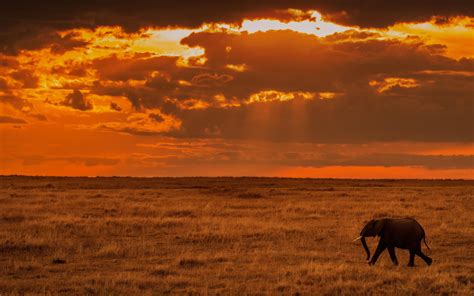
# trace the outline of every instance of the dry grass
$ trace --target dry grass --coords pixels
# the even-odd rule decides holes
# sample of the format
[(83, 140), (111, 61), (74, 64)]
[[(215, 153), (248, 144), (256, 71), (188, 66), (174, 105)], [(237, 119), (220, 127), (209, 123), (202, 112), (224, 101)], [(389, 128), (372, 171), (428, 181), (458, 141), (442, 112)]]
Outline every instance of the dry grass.
[[(473, 197), (474, 181), (390, 181), (230, 178), (133, 179), (127, 178), (37, 178), (3, 177), (0, 182), (0, 295), (19, 294), (87, 294), (91, 295), (120, 294), (132, 295), (195, 294), (372, 295), (472, 295), (474, 279), (474, 232)], [(401, 266), (393, 267), (385, 252), (374, 267), (365, 264), (365, 255), (360, 244), (352, 242), (367, 219), (385, 216), (413, 216), (424, 226), (434, 262), (429, 268), (417, 257), (414, 268), (405, 267), (409, 257), (406, 251), (396, 250)], [(372, 251), (377, 242), (369, 240)]]

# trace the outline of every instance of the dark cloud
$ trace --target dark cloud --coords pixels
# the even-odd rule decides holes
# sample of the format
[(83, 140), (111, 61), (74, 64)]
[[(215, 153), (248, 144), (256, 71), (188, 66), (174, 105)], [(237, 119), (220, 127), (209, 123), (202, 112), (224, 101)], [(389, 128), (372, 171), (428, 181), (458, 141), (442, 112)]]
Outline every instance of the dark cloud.
[(111, 102), (110, 105), (110, 109), (116, 111), (120, 112), (121, 110), (122, 112), (122, 108), (117, 104), (113, 102)]
[(64, 76), (69, 76), (74, 78), (78, 77), (82, 77), (86, 76), (87, 72), (91, 65), (89, 63), (85, 62), (80, 62), (68, 60), (64, 61), (64, 66), (56, 65), (58, 66), (53, 66), (50, 71), (51, 74), (59, 75)]
[[(34, 24), (35, 23), (26, 24), (21, 21), (17, 24), (13, 21), (11, 26), (6, 25), (6, 26), (0, 35), (0, 52), (10, 55), (16, 55), (22, 50), (35, 50), (45, 48), (50, 48), (52, 53), (57, 54), (61, 54), (67, 51), (86, 46), (88, 44), (86, 41), (78, 39), (74, 32), (61, 36), (57, 31), (58, 28)], [(5, 18), (0, 15), (0, 24), (5, 22)]]
[(1, 56), (0, 54), (0, 67), (10, 68), (14, 68), (19, 67), (19, 62), (14, 58), (16, 57), (6, 56)]
[(18, 110), (25, 110), (30, 109), (34, 106), (29, 102), (19, 97), (11, 94), (0, 95), (0, 103), (8, 104), (9, 105)]
[(414, 98), (406, 98), (398, 96), (381, 98), (374, 96), (365, 97), (346, 97), (330, 100), (295, 100), (284, 102), (277, 101), (230, 108), (211, 108), (199, 110), (183, 110), (177, 115), (182, 121), (182, 129), (178, 131), (173, 131), (172, 135), (179, 137), (209, 137), (299, 142), (325, 142), (356, 143), (378, 141), (446, 141), (453, 142), (474, 140), (474, 131), (471, 123), (473, 114), (472, 99), (462, 99), (452, 103), (447, 102), (443, 104), (432, 100), (426, 101)]
[(204, 23), (217, 22), (226, 22), (239, 23), (245, 18), (277, 18), (287, 21), (292, 19), (299, 20), (308, 18), (308, 15), (296, 16), (284, 11), (289, 8), (307, 10), (314, 9), (323, 13), (327, 19), (343, 24), (365, 27), (384, 27), (399, 22), (424, 21), (438, 15), (437, 22), (445, 22), (451, 16), (474, 16), (474, 5), (468, 0), (459, 0), (448, 2), (441, 0), (423, 0), (415, 2), (406, 0), (381, 2), (373, 0), (356, 1), (344, 0), (291, 0), (275, 1), (271, 0), (253, 1), (249, 0), (220, 2), (211, 0), (203, 1), (160, 1), (142, 0), (130, 2), (126, 1), (80, 1), (66, 2), (57, 0), (29, 1), (11, 1), (3, 4), (0, 14), (0, 25), (3, 29), (0, 35), (0, 50), (12, 54), (21, 49), (36, 49), (52, 45), (53, 52), (62, 52), (71, 48), (84, 45), (70, 36), (59, 37), (54, 31), (80, 27), (92, 28), (102, 25), (119, 25), (130, 31), (135, 31), (141, 27), (152, 26), (168, 27), (173, 26), (197, 27)]
[[(250, 94), (263, 90), (274, 89), (287, 92), (292, 91), (335, 92), (347, 91), (353, 87), (368, 86), (369, 79), (376, 75), (393, 76), (397, 77), (403, 73), (416, 71), (449, 69), (454, 70), (463, 70), (466, 66), (462, 63), (439, 55), (435, 55), (424, 47), (422, 43), (408, 43), (401, 40), (365, 40), (328, 43), (328, 39), (324, 39), (291, 31), (271, 31), (252, 34), (194, 33), (182, 40), (185, 45), (204, 47), (207, 59), (206, 66), (215, 71), (232, 75), (233, 79), (225, 84), (225, 95), (247, 98)], [(227, 64), (246, 64), (247, 71), (241, 73), (231, 72), (224, 69)], [(222, 92), (221, 88), (213, 88), (218, 92)]]
[(211, 87), (213, 88), (218, 87), (232, 80), (233, 78), (234, 77), (228, 74), (215, 74), (205, 73), (203, 74), (199, 74), (193, 77), (191, 81), (192, 84), (198, 87)]
[(266, 0), (256, 1), (246, 0), (221, 2), (208, 0), (197, 3), (189, 0), (173, 1), (162, 1), (140, 0), (132, 2), (102, 1), (93, 1), (65, 2), (57, 0), (46, 0), (41, 2), (31, 1), (11, 1), (3, 5), (1, 17), (2, 24), (9, 27), (16, 24), (29, 25), (45, 25), (60, 28), (66, 28), (74, 26), (90, 27), (100, 25), (121, 25), (129, 29), (134, 29), (144, 26), (152, 25), (163, 26), (197, 26), (205, 22), (239, 22), (246, 17), (281, 17), (286, 20), (295, 18), (281, 11), (289, 8), (306, 10), (315, 9), (331, 15), (331, 19), (348, 24), (364, 26), (385, 26), (398, 21), (411, 21), (424, 20), (433, 16), (474, 15), (471, 1), (463, 0), (452, 1), (448, 4), (441, 0), (422, 0), (415, 2), (406, 0), (381, 2), (373, 0), (356, 1), (344, 0), (286, 0), (280, 1)]
[(45, 121), (47, 120), (47, 117), (42, 114), (38, 113), (35, 109), (32, 103), (27, 100), (7, 92), (7, 93), (0, 95), (0, 104), (5, 104), (10, 106), (28, 116), (34, 118), (38, 120)]
[(18, 118), (7, 116), (0, 115), (0, 124), (24, 124), (28, 123), (24, 120), (20, 118)]
[(116, 132), (121, 133), (128, 134), (136, 136), (144, 136), (146, 137), (163, 135), (165, 133), (163, 132), (145, 130), (133, 126), (117, 125), (99, 124), (96, 128), (97, 130), (106, 131)]
[(73, 50), (78, 48), (85, 47), (89, 43), (85, 41), (80, 39), (78, 33), (71, 32), (61, 37), (57, 38), (52, 42), (50, 42), (50, 44), (51, 52), (55, 54), (62, 54), (70, 50)]
[(79, 90), (74, 90), (74, 91), (66, 96), (65, 100), (61, 103), (59, 104), (61, 105), (73, 108), (78, 110), (85, 111), (93, 109), (93, 105), (89, 102)]
[(155, 121), (158, 122), (163, 122), (164, 120), (164, 118), (159, 114), (154, 113), (150, 113), (149, 115), (149, 119), (150, 118)]
[(22, 83), (22, 87), (25, 88), (36, 88), (38, 85), (38, 77), (37, 77), (29, 70), (19, 70), (10, 74), (12, 78)]
[(409, 0), (393, 1), (384, 1), (382, 2), (373, 0), (355, 1), (346, 0), (336, 1), (316, 1), (322, 4), (321, 11), (328, 14), (327, 19), (341, 24), (354, 25), (362, 27), (385, 27), (392, 24), (402, 22), (418, 22), (430, 20), (434, 16), (441, 16), (445, 19), (454, 16), (474, 16), (474, 8), (468, 0), (461, 0), (453, 1), (448, 4), (444, 1), (440, 0), (428, 1), (430, 0), (422, 0), (415, 3)]
[(367, 39), (372, 38), (378, 38), (383, 36), (380, 33), (376, 32), (361, 31), (351, 30), (340, 32), (329, 35), (324, 38), (327, 41), (333, 42), (348, 41), (355, 41)]
[(9, 88), (8, 84), (6, 80), (2, 78), (0, 78), (0, 89), (7, 89)]
[(119, 59), (116, 55), (114, 55), (104, 58), (95, 60), (92, 65), (97, 71), (98, 75), (101, 80), (124, 81), (131, 79), (142, 80), (154, 71), (164, 71), (168, 72), (172, 69), (176, 67), (176, 62), (179, 57), (171, 57), (165, 56), (153, 57), (149, 54), (136, 54), (128, 58)]
[(48, 120), (46, 116), (42, 114), (38, 113), (29, 113), (28, 115), (31, 117), (41, 121), (46, 121)]
[(127, 97), (130, 102), (131, 103), (133, 108), (137, 111), (141, 111), (142, 109), (142, 102), (141, 98), (133, 94), (134, 92), (135, 91), (130, 92), (129, 90), (128, 92), (126, 92)]
[[(455, 60), (439, 55), (419, 41), (405, 40), (366, 40), (365, 36), (356, 36), (348, 32), (349, 39), (341, 35), (322, 38), (290, 31), (271, 31), (251, 34), (200, 33), (193, 34), (183, 40), (184, 45), (204, 47), (207, 61), (203, 66), (179, 67), (174, 62), (164, 63), (162, 59), (146, 56), (129, 57), (122, 61), (116, 57), (106, 61), (106, 65), (125, 64), (102, 74), (104, 79), (116, 79), (123, 81), (132, 78), (144, 80), (144, 85), (131, 85), (109, 86), (98, 81), (92, 91), (98, 94), (127, 96), (136, 110), (159, 108), (164, 113), (172, 114), (182, 121), (182, 128), (167, 133), (176, 137), (256, 139), (277, 141), (326, 142), (404, 141), (473, 141), (474, 133), (471, 122), (473, 115), (474, 84), (472, 77), (474, 66), (472, 59)], [(270, 102), (246, 104), (252, 95), (269, 89), (285, 93), (300, 92), (316, 94), (313, 100), (305, 100), (302, 95), (294, 94), (295, 100), (283, 102), (278, 101), (278, 93), (270, 93), (266, 98)], [(197, 100), (207, 103), (211, 108), (184, 108), (189, 100)], [(245, 65), (246, 71), (239, 72), (228, 69), (228, 64)], [(332, 99), (324, 100), (317, 99), (321, 92), (338, 94)], [(233, 107), (222, 105), (227, 102), (241, 104)], [(222, 96), (224, 101), (218, 102), (215, 96)], [(404, 81), (409, 81), (411, 85), (404, 85)]]

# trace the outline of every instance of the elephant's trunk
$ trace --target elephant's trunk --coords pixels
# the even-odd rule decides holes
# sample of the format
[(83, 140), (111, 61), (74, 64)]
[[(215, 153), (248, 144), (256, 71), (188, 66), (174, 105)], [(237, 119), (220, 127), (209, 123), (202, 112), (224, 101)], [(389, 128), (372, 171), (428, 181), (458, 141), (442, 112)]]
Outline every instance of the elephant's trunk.
[(367, 260), (366, 258), (367, 262), (370, 258), (370, 251), (366, 243), (365, 236), (362, 236), (361, 241), (362, 244), (367, 254)]

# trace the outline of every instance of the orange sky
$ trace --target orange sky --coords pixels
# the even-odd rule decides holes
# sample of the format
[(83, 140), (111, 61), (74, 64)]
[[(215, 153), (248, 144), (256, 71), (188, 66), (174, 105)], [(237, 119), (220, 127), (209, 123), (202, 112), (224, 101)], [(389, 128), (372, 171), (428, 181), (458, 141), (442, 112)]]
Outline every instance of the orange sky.
[[(420, 11), (417, 16), (401, 15), (399, 19), (379, 18), (385, 11), (362, 12), (370, 17), (362, 18), (348, 7), (281, 4), (281, 7), (244, 5), (241, 11), (223, 9), (220, 16), (188, 13), (192, 19), (155, 23), (145, 10), (135, 10), (137, 18), (122, 18), (120, 9), (100, 23), (87, 21), (86, 16), (101, 12), (102, 7), (90, 7), (89, 15), (71, 12), (70, 21), (63, 23), (53, 14), (17, 16), (18, 22), (1, 19), (7, 32), (0, 39), (0, 174), (57, 175), (204, 176), (241, 175), (295, 177), (368, 178), (474, 178), (474, 49), (474, 17), (465, 12), (435, 7), (440, 14), (434, 15)], [(171, 6), (166, 11), (175, 12)]]

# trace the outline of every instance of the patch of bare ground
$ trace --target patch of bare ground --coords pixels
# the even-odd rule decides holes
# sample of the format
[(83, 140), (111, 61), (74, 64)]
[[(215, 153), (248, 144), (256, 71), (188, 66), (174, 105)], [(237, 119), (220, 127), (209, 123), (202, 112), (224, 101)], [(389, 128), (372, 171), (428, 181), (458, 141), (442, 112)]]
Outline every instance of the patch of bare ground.
[[(472, 295), (474, 288), (474, 255), (472, 251), (474, 232), (474, 181), (448, 180), (329, 180), (250, 178), (72, 178), (0, 177), (0, 295), (109, 295), (164, 295), (168, 294), (205, 295), (423, 295)], [(365, 254), (360, 244), (352, 241), (367, 220), (385, 217), (414, 217), (424, 226), (431, 251), (426, 251), (435, 262), (429, 268), (417, 257), (414, 268), (407, 267), (408, 251), (396, 250), (400, 266), (393, 266), (387, 253), (383, 253), (374, 267), (365, 264)], [(367, 239), (373, 253), (377, 239)]]
[(245, 192), (237, 195), (238, 198), (245, 199), (259, 199), (264, 197), (261, 193), (253, 192)]

